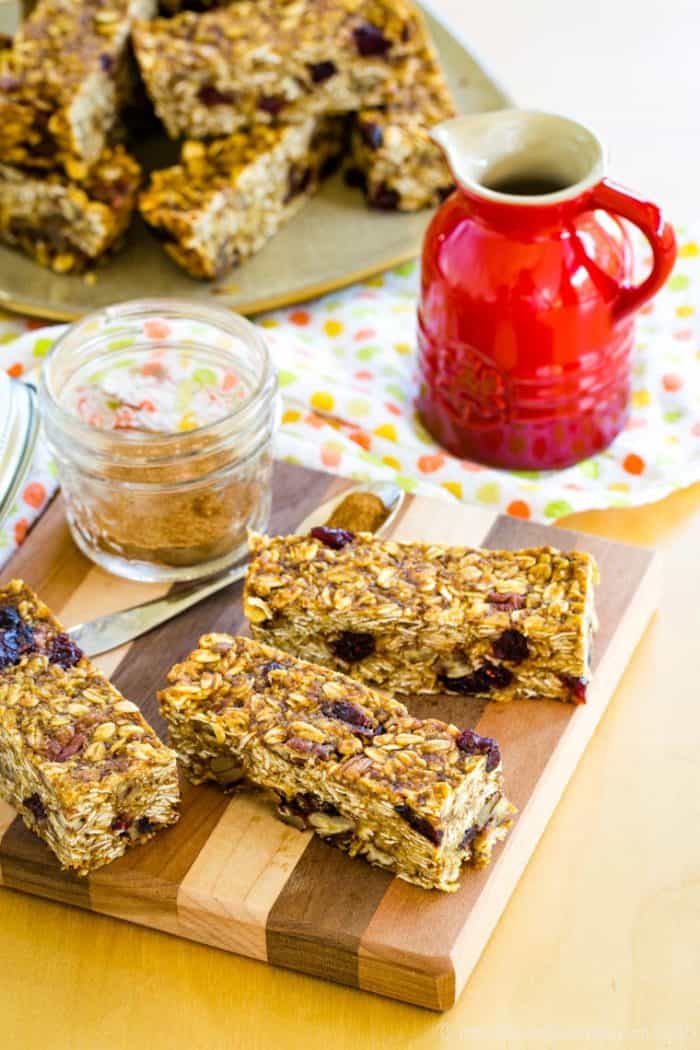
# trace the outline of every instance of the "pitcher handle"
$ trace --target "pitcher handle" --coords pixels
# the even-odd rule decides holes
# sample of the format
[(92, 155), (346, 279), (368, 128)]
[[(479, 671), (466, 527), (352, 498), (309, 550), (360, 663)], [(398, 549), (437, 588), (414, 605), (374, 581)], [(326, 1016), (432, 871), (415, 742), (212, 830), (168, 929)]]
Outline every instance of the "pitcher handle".
[(603, 179), (594, 187), (588, 207), (599, 208), (618, 215), (630, 221), (640, 229), (649, 243), (653, 254), (653, 262), (650, 274), (638, 286), (622, 282), (613, 310), (615, 320), (624, 319), (637, 310), (661, 288), (670, 274), (676, 259), (677, 249), (674, 229), (657, 206), (609, 180)]

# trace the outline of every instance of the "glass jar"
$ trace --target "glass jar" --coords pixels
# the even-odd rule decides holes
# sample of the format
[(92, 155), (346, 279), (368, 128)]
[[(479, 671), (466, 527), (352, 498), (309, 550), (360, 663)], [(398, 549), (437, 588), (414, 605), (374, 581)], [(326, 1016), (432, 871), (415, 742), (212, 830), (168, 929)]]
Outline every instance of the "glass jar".
[(257, 327), (229, 311), (182, 300), (148, 299), (117, 304), (83, 318), (58, 339), (41, 372), (39, 394), (45, 432), (57, 463), (71, 532), (79, 548), (96, 563), (119, 576), (148, 581), (194, 580), (225, 569), (244, 553), (248, 528), (264, 531), (270, 515), (271, 443), (279, 413), (276, 375), (265, 340)]

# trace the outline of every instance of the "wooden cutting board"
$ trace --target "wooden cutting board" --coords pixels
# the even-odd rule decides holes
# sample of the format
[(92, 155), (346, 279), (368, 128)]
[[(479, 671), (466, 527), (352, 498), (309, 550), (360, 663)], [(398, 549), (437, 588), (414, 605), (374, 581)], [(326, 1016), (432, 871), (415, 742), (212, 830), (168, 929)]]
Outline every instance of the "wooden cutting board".
[[(184, 783), (180, 823), (86, 879), (62, 872), (47, 847), (31, 834), (8, 806), (0, 802), (0, 884), (120, 918), (261, 960), (438, 1010), (449, 1008), (466, 982), (613, 692), (657, 604), (659, 563), (653, 552), (454, 504), (411, 497), (392, 528), (392, 536), (506, 549), (545, 544), (590, 550), (598, 560), (602, 576), (596, 599), (600, 622), (593, 655), (594, 676), (586, 706), (576, 707), (550, 702), (491, 703), (456, 697), (406, 698), (413, 713), (440, 717), (495, 737), (501, 745), (507, 792), (520, 811), (513, 828), (488, 869), (464, 871), (460, 890), (451, 896), (409, 885), (278, 821), (268, 798), (249, 789), (227, 797), (214, 786), (196, 787)], [(164, 593), (162, 588), (119, 580), (92, 566), (71, 543), (59, 499), (55, 501), (2, 576), (20, 576), (34, 586), (67, 625)], [(237, 632), (243, 628), (239, 585), (213, 597), (138, 641), (97, 661), (127, 696), (140, 704), (147, 718), (163, 731), (154, 696), (170, 666), (193, 648), (199, 635), (209, 630)], [(272, 532), (289, 532), (342, 484), (325, 474), (281, 463), (276, 469)]]

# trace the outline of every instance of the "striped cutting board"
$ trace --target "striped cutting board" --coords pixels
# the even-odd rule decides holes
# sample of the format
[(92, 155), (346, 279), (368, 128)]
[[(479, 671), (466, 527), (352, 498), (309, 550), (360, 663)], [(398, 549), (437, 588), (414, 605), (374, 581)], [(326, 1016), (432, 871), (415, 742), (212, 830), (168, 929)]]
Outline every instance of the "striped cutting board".
[[(438, 1010), (449, 1008), (463, 987), (559, 799), (654, 610), (657, 601), (658, 563), (654, 553), (579, 534), (497, 516), (480, 509), (416, 498), (408, 500), (391, 532), (395, 537), (509, 548), (544, 544), (589, 549), (599, 561), (602, 579), (597, 604), (601, 624), (594, 650), (594, 679), (586, 706), (576, 707), (549, 702), (490, 703), (455, 697), (408, 698), (409, 707), (420, 716), (435, 715), (497, 738), (502, 750), (508, 795), (520, 809), (518, 820), (488, 869), (464, 872), (460, 892), (448, 896), (411, 886), (276, 820), (271, 803), (251, 789), (226, 797), (217, 788), (184, 786), (180, 823), (85, 880), (61, 871), (47, 848), (27, 831), (9, 807), (0, 802), (0, 884), (117, 917), (261, 960)], [(93, 567), (71, 544), (59, 499), (49, 509), (3, 575), (25, 577), (68, 625), (161, 593), (157, 587), (118, 580)], [(140, 703), (147, 718), (162, 730), (154, 698), (169, 666), (187, 652), (205, 630), (237, 632), (242, 626), (240, 585), (212, 598), (122, 650), (107, 654), (100, 662), (126, 696)], [(325, 474), (281, 464), (277, 467), (272, 532), (289, 532), (342, 484)]]

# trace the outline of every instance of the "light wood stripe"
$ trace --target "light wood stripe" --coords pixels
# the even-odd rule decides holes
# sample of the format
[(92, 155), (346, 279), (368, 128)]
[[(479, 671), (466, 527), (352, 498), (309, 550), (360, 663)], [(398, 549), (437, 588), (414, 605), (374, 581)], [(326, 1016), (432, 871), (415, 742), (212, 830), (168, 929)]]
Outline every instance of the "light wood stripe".
[(251, 792), (241, 792), (230, 801), (179, 888), (177, 899), (178, 917), (181, 929), (193, 939), (261, 960), (267, 960), (266, 923), (271, 909), (305, 850), (311, 834), (299, 832), (276, 818), (270, 798)]

